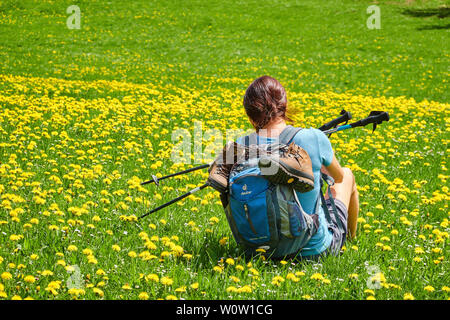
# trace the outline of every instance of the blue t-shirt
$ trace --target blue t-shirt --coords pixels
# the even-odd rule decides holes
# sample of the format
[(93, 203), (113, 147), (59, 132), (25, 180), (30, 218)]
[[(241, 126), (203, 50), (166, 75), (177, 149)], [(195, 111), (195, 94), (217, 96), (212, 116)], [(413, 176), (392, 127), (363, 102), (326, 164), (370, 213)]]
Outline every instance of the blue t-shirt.
[[(298, 198), (305, 212), (310, 214), (314, 213), (315, 205), (318, 199), (320, 190), (320, 170), (322, 165), (327, 166), (331, 164), (333, 156), (333, 152), (330, 141), (322, 131), (314, 128), (300, 130), (295, 136), (293, 140), (295, 143), (307, 151), (311, 159), (315, 185), (314, 189), (308, 192), (304, 193), (297, 192)], [(319, 228), (316, 234), (310, 240), (300, 253), (303, 256), (307, 256), (319, 254), (326, 250), (330, 246), (332, 239), (332, 234), (328, 227), (323, 209), (320, 205), (319, 210)], [(258, 144), (270, 144), (276, 141), (274, 138), (258, 136)]]

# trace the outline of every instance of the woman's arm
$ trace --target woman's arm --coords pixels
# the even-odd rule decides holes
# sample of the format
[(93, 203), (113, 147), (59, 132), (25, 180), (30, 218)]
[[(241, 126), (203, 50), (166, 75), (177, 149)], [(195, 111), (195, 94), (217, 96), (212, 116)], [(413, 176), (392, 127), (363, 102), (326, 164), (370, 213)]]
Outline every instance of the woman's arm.
[(334, 154), (333, 157), (332, 161), (330, 165), (326, 167), (322, 165), (321, 171), (326, 174), (331, 176), (334, 180), (337, 184), (338, 183), (342, 182), (344, 176), (344, 172), (338, 161), (335, 156)]

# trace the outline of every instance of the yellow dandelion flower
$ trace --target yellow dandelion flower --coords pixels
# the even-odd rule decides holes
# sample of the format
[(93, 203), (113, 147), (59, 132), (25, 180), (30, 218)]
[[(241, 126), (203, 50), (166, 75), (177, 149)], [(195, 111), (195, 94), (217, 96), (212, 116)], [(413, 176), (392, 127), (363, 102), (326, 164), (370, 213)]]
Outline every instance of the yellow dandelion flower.
[(226, 288), (226, 292), (237, 292), (237, 288), (234, 286), (230, 286)]
[(223, 267), (219, 266), (214, 266), (213, 269), (213, 271), (220, 273), (224, 272), (223, 271)]
[(227, 243), (229, 238), (227, 237), (223, 237), (223, 238), (219, 240), (219, 244), (223, 246), (225, 246)]
[(162, 257), (160, 258), (164, 258), (172, 255), (172, 253), (167, 251), (163, 251), (160, 256)]
[(41, 275), (44, 276), (52, 276), (53, 274), (53, 272), (49, 270), (46, 270), (42, 271)]
[(152, 250), (156, 250), (157, 248), (157, 246), (151, 241), (149, 240), (145, 242), (145, 245), (147, 249)]
[(371, 289), (366, 289), (365, 288), (364, 293), (372, 295), (375, 295), (375, 292)]
[(173, 253), (177, 256), (179, 256), (183, 255), (184, 250), (181, 246), (177, 245), (176, 245), (171, 248)]
[(97, 264), (98, 262), (98, 260), (92, 255), (87, 257), (88, 259), (88, 263), (93, 264)]
[(189, 286), (193, 289), (198, 289), (199, 285), (199, 283), (197, 282), (194, 283)]
[(243, 271), (244, 269), (245, 268), (241, 265), (236, 265), (235, 268), (236, 269), (240, 271)]
[(183, 258), (187, 259), (188, 260), (192, 259), (193, 255), (192, 257), (192, 254), (183, 254)]
[(278, 286), (283, 282), (286, 280), (282, 277), (280, 276), (277, 276), (273, 277), (271, 284), (272, 283), (273, 285), (277, 285)]
[(252, 288), (248, 285), (244, 285), (244, 286), (237, 289), (236, 292), (239, 293), (250, 293), (252, 292)]
[(141, 292), (138, 297), (140, 300), (148, 300), (149, 298), (149, 297), (148, 293), (144, 292)]
[(96, 274), (100, 276), (103, 276), (107, 273), (102, 269), (98, 269), (96, 272)]
[(85, 290), (82, 289), (72, 288), (68, 290), (68, 293), (73, 296), (77, 296), (86, 294), (85, 293)]
[(249, 269), (250, 273), (255, 276), (258, 276), (259, 275), (259, 271), (252, 267), (250, 268)]
[(69, 245), (67, 248), (67, 250), (71, 252), (76, 251), (79, 249), (74, 245)]
[(159, 278), (158, 275), (154, 274), (150, 274), (146, 276), (145, 277), (146, 281), (148, 281), (159, 282)]
[(406, 300), (415, 300), (414, 296), (410, 293), (405, 293), (403, 299)]
[(322, 281), (324, 278), (322, 274), (318, 273), (314, 273), (310, 278), (312, 280), (317, 280)]
[(162, 277), (160, 281), (160, 283), (166, 286), (171, 286), (173, 284), (173, 280), (168, 277)]
[(96, 287), (94, 287), (93, 290), (94, 293), (101, 297), (105, 296), (104, 295), (104, 292), (100, 289)]
[(425, 288), (424, 286), (424, 290), (430, 292), (436, 291), (435, 290), (435, 288), (429, 285), (428, 284)]
[(299, 278), (295, 276), (296, 275), (292, 273), (288, 273), (286, 276), (286, 279), (289, 280), (290, 280), (294, 282), (298, 282), (300, 280)]
[(210, 224), (217, 224), (219, 222), (219, 218), (218, 218), (214, 216), (209, 219)]
[(88, 256), (93, 254), (93, 251), (91, 249), (87, 248), (83, 250), (82, 253), (86, 255), (88, 255)]
[(8, 272), (4, 272), (1, 274), (1, 278), (4, 280), (8, 280), (12, 279), (12, 274)]

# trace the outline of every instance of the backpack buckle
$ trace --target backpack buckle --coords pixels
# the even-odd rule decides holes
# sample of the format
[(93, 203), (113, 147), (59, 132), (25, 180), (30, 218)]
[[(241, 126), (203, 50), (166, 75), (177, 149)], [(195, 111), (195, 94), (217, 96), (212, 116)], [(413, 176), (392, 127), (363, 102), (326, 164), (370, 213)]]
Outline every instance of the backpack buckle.
[(321, 171), (321, 176), (324, 181), (329, 185), (327, 186), (333, 186), (335, 182), (333, 178), (330, 176), (322, 172)]

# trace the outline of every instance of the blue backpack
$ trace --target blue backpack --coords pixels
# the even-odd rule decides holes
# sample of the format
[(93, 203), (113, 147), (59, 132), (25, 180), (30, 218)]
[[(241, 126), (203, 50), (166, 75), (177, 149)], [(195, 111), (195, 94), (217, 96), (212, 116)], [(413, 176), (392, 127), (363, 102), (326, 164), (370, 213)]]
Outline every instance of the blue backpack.
[[(317, 200), (314, 214), (309, 214), (304, 211), (294, 189), (290, 186), (273, 184), (263, 177), (258, 166), (258, 152), (242, 161), (233, 165), (229, 178), (228, 192), (221, 195), (222, 201), (228, 222), (234, 238), (238, 245), (242, 246), (248, 256), (259, 252), (271, 258), (280, 258), (299, 253), (301, 249), (305, 247), (313, 235), (317, 232), (319, 225), (318, 215), (320, 203), (324, 201), (322, 192)], [(301, 128), (295, 128), (288, 125), (279, 136), (278, 143), (263, 146), (249, 143), (258, 138), (255, 134), (244, 137), (244, 145), (263, 149), (263, 152), (277, 152), (287, 147)], [(326, 210), (327, 220), (330, 221), (328, 210)]]

